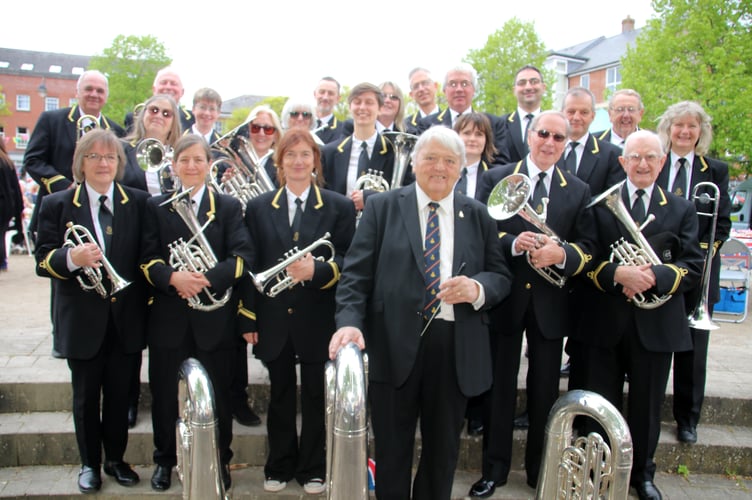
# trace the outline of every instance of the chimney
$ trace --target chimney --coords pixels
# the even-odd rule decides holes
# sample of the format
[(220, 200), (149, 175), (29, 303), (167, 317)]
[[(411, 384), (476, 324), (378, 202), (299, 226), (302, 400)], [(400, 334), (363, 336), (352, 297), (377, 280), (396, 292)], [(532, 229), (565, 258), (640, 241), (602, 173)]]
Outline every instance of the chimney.
[(622, 20), (622, 33), (626, 33), (629, 32), (634, 31), (635, 24), (635, 20), (628, 15), (627, 16), (626, 18)]

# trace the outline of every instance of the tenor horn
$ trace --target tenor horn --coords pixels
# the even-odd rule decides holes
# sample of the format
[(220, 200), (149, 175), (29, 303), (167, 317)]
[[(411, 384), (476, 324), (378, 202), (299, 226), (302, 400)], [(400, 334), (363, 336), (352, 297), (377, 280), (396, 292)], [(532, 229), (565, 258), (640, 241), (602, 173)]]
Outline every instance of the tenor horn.
[(418, 139), (418, 136), (404, 132), (395, 131), (391, 131), (383, 134), (392, 144), (395, 152), (394, 167), (390, 185), (390, 189), (396, 189), (402, 186), (404, 176), (410, 161), (410, 155)]
[[(490, 193), (487, 204), (487, 209), (492, 218), (499, 220), (505, 220), (515, 215), (519, 215), (557, 243), (564, 243), (550, 227), (546, 225), (547, 206), (548, 198), (542, 198), (543, 213), (539, 215), (527, 202), (532, 190), (532, 183), (529, 177), (520, 173), (510, 175), (500, 180)], [(527, 262), (534, 270), (550, 283), (562, 289), (567, 279), (552, 266), (538, 268), (532, 263), (529, 252), (526, 252)]]
[[(536, 492), (536, 500), (561, 499), (593, 499), (626, 500), (629, 492), (629, 483), (633, 457), (632, 439), (628, 425), (622, 415), (608, 400), (596, 393), (582, 390), (574, 390), (563, 395), (555, 403), (550, 411), (546, 427), (541, 470)], [(596, 420), (607, 433), (610, 447), (598, 433), (592, 432), (587, 436), (573, 437), (573, 421), (580, 414)]]
[(212, 383), (205, 369), (199, 361), (193, 358), (188, 358), (181, 364), (178, 375), (178, 418), (176, 426), (177, 449), (177, 473), (183, 487), (183, 498), (197, 500), (226, 499), (221, 473), (218, 440), (218, 423), (215, 410), (215, 397)]
[[(131, 284), (131, 283), (120, 276), (105, 256), (100, 246), (102, 257), (101, 263), (112, 285), (108, 291), (104, 284), (101, 270), (99, 268), (86, 266), (82, 267), (83, 276), (77, 276), (77, 280), (84, 291), (95, 290), (103, 299), (116, 294)], [(73, 224), (71, 221), (66, 224), (67, 229), (64, 235), (64, 247), (71, 248), (88, 243), (92, 243), (100, 247), (92, 234), (85, 226)]]
[(354, 343), (349, 343), (338, 351), (335, 362), (327, 362), (325, 372), (327, 442), (326, 443), (326, 480), (328, 500), (368, 500), (367, 443), (367, 385), (368, 363), (367, 358)]
[[(711, 274), (714, 244), (717, 224), (717, 220), (720, 198), (720, 191), (718, 187), (715, 183), (706, 181), (696, 184), (693, 190), (691, 200), (706, 205), (713, 202), (713, 208), (712, 212), (697, 210), (698, 216), (712, 217), (711, 226), (708, 242), (708, 247), (704, 263), (701, 284), (701, 294), (697, 302), (693, 311), (689, 316), (689, 327), (701, 330), (714, 330), (719, 328), (718, 324), (714, 322), (708, 306), (709, 298), (710, 274)], [(700, 193), (701, 189), (702, 191), (711, 190), (714, 196), (710, 196), (707, 192)]]

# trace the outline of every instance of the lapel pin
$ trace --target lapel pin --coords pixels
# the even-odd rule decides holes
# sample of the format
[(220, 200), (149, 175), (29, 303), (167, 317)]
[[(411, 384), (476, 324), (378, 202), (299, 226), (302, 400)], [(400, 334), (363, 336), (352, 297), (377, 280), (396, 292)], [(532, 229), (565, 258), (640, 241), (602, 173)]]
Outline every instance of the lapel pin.
[(459, 212), (459, 218), (464, 218), (464, 213), (461, 209)]

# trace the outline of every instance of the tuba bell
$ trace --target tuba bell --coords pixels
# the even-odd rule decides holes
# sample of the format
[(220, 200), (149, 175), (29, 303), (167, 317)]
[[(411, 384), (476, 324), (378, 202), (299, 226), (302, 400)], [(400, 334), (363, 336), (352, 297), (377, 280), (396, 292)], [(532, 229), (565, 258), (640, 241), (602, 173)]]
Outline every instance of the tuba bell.
[(199, 361), (193, 358), (188, 358), (181, 364), (178, 375), (178, 418), (176, 426), (177, 448), (177, 473), (183, 487), (183, 498), (198, 500), (227, 499), (221, 475), (218, 442), (218, 427), (215, 406), (215, 397), (212, 383), (205, 369)]
[[(78, 276), (77, 279), (82, 289), (86, 291), (93, 290), (97, 292), (103, 299), (116, 294), (131, 284), (131, 283), (120, 276), (111, 264), (104, 256), (103, 251), (101, 263), (112, 285), (109, 291), (104, 284), (101, 270), (98, 268), (85, 266), (81, 268), (85, 276)], [(67, 229), (64, 235), (64, 247), (71, 248), (88, 243), (93, 243), (99, 246), (91, 232), (85, 226), (73, 224), (69, 221), (66, 225)]]
[(390, 189), (395, 189), (401, 187), (403, 182), (404, 176), (410, 161), (410, 155), (419, 137), (405, 132), (393, 131), (382, 134), (392, 143), (395, 153), (393, 173), (390, 185)]
[(177, 190), (176, 181), (172, 171), (172, 161), (173, 153), (172, 148), (164, 146), (160, 141), (154, 138), (145, 138), (139, 142), (136, 148), (136, 157), (138, 165), (146, 172), (157, 174), (160, 187), (163, 193)]
[[(515, 215), (519, 215), (526, 221), (530, 223), (551, 239), (557, 242), (564, 242), (545, 223), (546, 219), (548, 198), (542, 198), (543, 213), (539, 215), (527, 202), (532, 190), (532, 183), (528, 176), (518, 173), (507, 176), (499, 181), (490, 193), (487, 203), (488, 211), (492, 218), (499, 220), (505, 220)], [(528, 251), (526, 253), (528, 264), (545, 279), (550, 283), (560, 288), (566, 284), (566, 277), (562, 275), (552, 266), (537, 268), (532, 262)]]
[[(626, 500), (629, 492), (629, 482), (633, 459), (632, 439), (628, 425), (617, 409), (607, 400), (597, 393), (581, 390), (574, 390), (563, 395), (555, 403), (550, 411), (545, 432), (542, 464), (536, 494), (537, 500), (564, 499), (593, 499)], [(596, 420), (608, 435), (610, 447), (598, 433), (592, 432), (587, 436), (573, 437), (573, 421), (577, 415), (584, 415)]]
[(327, 500), (368, 500), (367, 443), (367, 392), (368, 362), (367, 358), (354, 343), (349, 343), (338, 351), (335, 362), (327, 362), (325, 371), (326, 419), (327, 434), (326, 439), (326, 474)]
[[(642, 225), (638, 227), (622, 199), (621, 192), (622, 187), (626, 181), (622, 181), (608, 189), (596, 197), (589, 203), (588, 208), (602, 203), (611, 211), (627, 230), (636, 243), (631, 243), (622, 238), (611, 245), (610, 261), (623, 265), (641, 265), (645, 264), (660, 265), (662, 262), (650, 245), (641, 231), (656, 217), (651, 213)], [(631, 301), (640, 309), (655, 309), (671, 299), (671, 295), (659, 296), (652, 294), (648, 297), (641, 293), (637, 293)]]
[[(708, 306), (709, 298), (710, 275), (712, 267), (712, 262), (714, 251), (713, 247), (716, 233), (718, 211), (720, 200), (720, 191), (718, 187), (715, 183), (706, 181), (696, 184), (692, 192), (691, 201), (706, 205), (713, 202), (713, 208), (712, 212), (697, 210), (697, 216), (712, 217), (711, 226), (711, 230), (708, 241), (708, 248), (704, 263), (701, 284), (701, 294), (693, 311), (689, 316), (689, 327), (702, 330), (714, 330), (719, 328), (718, 324), (714, 322)], [(707, 192), (699, 193), (707, 190), (712, 191), (713, 195), (711, 197)]]

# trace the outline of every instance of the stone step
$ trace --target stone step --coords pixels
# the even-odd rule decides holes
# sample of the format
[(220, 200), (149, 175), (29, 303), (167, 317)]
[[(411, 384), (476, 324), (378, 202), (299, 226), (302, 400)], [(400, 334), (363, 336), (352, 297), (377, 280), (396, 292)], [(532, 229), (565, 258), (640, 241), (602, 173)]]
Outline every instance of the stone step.
[[(77, 464), (79, 459), (71, 414), (66, 412), (38, 412), (34, 413), (8, 413), (0, 415), (0, 467)], [(696, 473), (752, 475), (752, 427), (719, 425), (702, 425), (698, 427), (699, 441), (694, 446), (677, 442), (674, 424), (664, 423), (655, 459), (662, 469), (675, 471), (681, 465)], [(266, 424), (256, 427), (245, 427), (233, 422), (233, 462), (259, 466), (264, 464), (267, 452)], [(141, 413), (136, 427), (130, 431), (128, 448), (124, 460), (134, 464), (151, 464), (153, 448), (150, 415), (146, 411)], [(480, 470), (482, 438), (470, 437), (463, 434), (459, 456), (458, 470), (471, 472)], [(524, 445), (527, 431), (519, 430), (514, 434), (513, 470), (523, 470)], [(416, 441), (416, 456), (421, 447), (419, 437)]]

